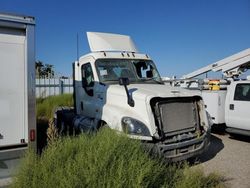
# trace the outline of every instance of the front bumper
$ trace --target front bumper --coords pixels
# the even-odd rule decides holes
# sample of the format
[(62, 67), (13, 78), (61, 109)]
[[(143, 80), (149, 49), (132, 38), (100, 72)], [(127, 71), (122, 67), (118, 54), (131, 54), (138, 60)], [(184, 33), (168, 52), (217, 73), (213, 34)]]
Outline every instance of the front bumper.
[(246, 130), (232, 127), (227, 127), (226, 130), (228, 133), (233, 134), (243, 135), (246, 136), (250, 136), (250, 130)]
[(149, 143), (144, 143), (147, 149), (148, 149), (155, 154), (157, 154), (164, 157), (167, 161), (172, 162), (180, 161), (185, 160), (189, 158), (194, 157), (204, 152), (208, 147), (210, 143), (210, 131), (205, 133), (201, 136), (201, 137), (193, 139), (175, 143), (169, 144), (163, 142)]

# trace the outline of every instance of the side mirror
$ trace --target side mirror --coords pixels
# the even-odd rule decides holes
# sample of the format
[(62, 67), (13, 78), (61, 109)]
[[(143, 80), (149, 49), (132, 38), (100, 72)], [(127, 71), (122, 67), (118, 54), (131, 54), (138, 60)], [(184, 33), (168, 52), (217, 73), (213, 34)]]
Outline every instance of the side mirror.
[(123, 77), (119, 78), (119, 85), (123, 85), (126, 86), (130, 84), (129, 81), (129, 79), (127, 78), (121, 78)]
[(86, 90), (86, 91), (89, 96), (93, 96), (94, 94), (94, 90), (92, 89), (88, 89), (90, 90)]

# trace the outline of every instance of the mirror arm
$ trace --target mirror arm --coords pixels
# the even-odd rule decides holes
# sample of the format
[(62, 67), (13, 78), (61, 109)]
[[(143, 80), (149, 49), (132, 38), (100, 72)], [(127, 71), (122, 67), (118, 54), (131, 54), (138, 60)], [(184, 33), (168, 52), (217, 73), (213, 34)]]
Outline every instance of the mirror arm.
[(134, 100), (133, 100), (131, 95), (130, 95), (128, 90), (127, 85), (124, 85), (124, 86), (127, 96), (128, 101), (127, 102), (129, 106), (134, 107)]
[(127, 85), (129, 85), (129, 79), (124, 77), (120, 77), (119, 80), (119, 84), (124, 86), (126, 92), (127, 98), (127, 102), (129, 106), (134, 107), (134, 101), (132, 97), (132, 95), (130, 95), (128, 90)]

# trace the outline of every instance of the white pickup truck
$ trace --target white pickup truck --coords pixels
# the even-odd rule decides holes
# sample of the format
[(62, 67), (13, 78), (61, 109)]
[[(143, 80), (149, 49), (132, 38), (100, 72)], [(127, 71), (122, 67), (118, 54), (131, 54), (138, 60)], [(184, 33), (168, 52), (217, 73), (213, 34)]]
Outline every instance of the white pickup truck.
[[(207, 148), (210, 139), (210, 127), (203, 101), (199, 92), (180, 88), (176, 88), (168, 86), (163, 83), (154, 63), (147, 54), (143, 54), (138, 52), (133, 42), (129, 36), (113, 34), (88, 32), (87, 34), (90, 47), (92, 52), (83, 56), (73, 64), (74, 74), (74, 98), (75, 106), (74, 129), (83, 131), (96, 130), (103, 126), (107, 126), (112, 129), (126, 133), (129, 137), (140, 140), (155, 151), (161, 153), (168, 159), (174, 161), (186, 159), (197, 155), (201, 153)], [(64, 120), (57, 120), (58, 127), (65, 126)]]
[(241, 134), (243, 135), (250, 136), (250, 83), (250, 78), (249, 80), (241, 81), (235, 81), (230, 84), (227, 89), (227, 94), (225, 104), (225, 122), (227, 126), (227, 132), (237, 134)]

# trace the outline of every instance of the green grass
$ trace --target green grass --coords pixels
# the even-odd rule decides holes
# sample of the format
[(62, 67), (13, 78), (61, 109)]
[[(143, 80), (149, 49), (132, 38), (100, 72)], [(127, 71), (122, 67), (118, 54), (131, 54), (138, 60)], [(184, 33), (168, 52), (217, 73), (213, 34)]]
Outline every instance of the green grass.
[(47, 145), (47, 132), (49, 119), (53, 117), (55, 109), (60, 106), (73, 106), (73, 98), (72, 94), (62, 94), (64, 95), (50, 96), (46, 98), (38, 98), (36, 101), (36, 110), (37, 130), (37, 145), (39, 153), (42, 152), (43, 148)]
[(43, 119), (47, 120), (52, 117), (53, 117), (53, 114), (56, 107), (63, 106), (73, 106), (73, 98), (72, 94), (62, 94), (64, 95), (50, 96), (46, 98), (38, 98), (36, 102), (36, 113), (37, 119)]
[(206, 176), (201, 169), (191, 168), (186, 164), (165, 164), (158, 158), (153, 158), (141, 148), (141, 142), (130, 139), (123, 135), (118, 135), (112, 131), (105, 129), (93, 135), (81, 135), (77, 137), (69, 137), (59, 138), (59, 140), (46, 147), (46, 132), (48, 125), (48, 120), (53, 117), (54, 109), (59, 106), (73, 106), (73, 97), (69, 94), (64, 95), (53, 96), (43, 99), (41, 98), (37, 99), (37, 113), (38, 135), (38, 147), (40, 151), (45, 147), (41, 155), (36, 154), (30, 150), (26, 155), (12, 186), (13, 187), (42, 187), (108, 187), (169, 187), (183, 188), (190, 187), (195, 188), (204, 187), (208, 188), (213, 187), (224, 187), (223, 180), (219, 175), (213, 173)]
[(213, 187), (224, 187), (220, 176), (213, 174), (205, 176), (202, 170), (196, 170), (192, 169), (186, 165), (176, 165), (164, 164), (160, 159), (150, 157), (141, 147), (141, 142), (130, 139), (123, 135), (118, 135), (114, 132), (108, 129), (103, 129), (99, 132), (92, 135), (83, 134), (77, 137), (67, 137), (61, 138), (45, 149), (40, 157), (30, 150), (27, 154), (12, 185), (15, 188), (27, 187), (31, 188), (58, 187), (67, 187), (71, 188), (78, 187), (128, 187), (167, 187), (186, 188), (190, 187), (195, 188), (204, 187), (208, 188)]

